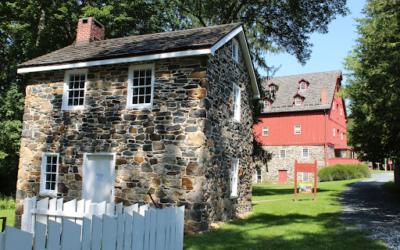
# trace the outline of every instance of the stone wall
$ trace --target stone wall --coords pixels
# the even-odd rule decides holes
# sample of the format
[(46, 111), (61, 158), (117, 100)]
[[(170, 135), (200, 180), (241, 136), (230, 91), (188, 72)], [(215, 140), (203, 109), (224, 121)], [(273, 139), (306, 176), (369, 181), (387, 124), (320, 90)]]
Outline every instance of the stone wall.
[[(230, 58), (232, 48), (229, 43), (216, 51), (215, 57), (210, 58), (203, 56), (159, 60), (151, 62), (122, 64), (94, 67), (88, 69), (85, 110), (61, 111), (64, 78), (65, 70), (56, 71), (32, 73), (26, 91), (25, 110), (20, 155), (17, 190), (16, 226), (20, 223), (23, 198), (38, 195), (40, 188), (41, 158), (43, 152), (55, 152), (60, 153), (58, 196), (68, 200), (82, 197), (83, 153), (116, 152), (115, 201), (127, 205), (135, 203), (151, 203), (147, 192), (151, 193), (160, 207), (175, 205), (186, 205), (186, 231), (207, 230), (212, 221), (225, 221), (251, 209), (251, 180), (250, 157), (252, 150), (252, 96), (249, 77), (240, 52), (238, 64)], [(155, 63), (154, 108), (136, 110), (126, 109), (127, 84), (129, 65)], [(229, 200), (229, 167), (231, 157), (240, 158), (240, 167), (239, 198)], [(232, 121), (232, 80), (241, 87), (242, 122), (239, 124)]]
[[(299, 163), (314, 163), (315, 159), (317, 162), (317, 169), (321, 168), (325, 166), (325, 151), (323, 145), (319, 146), (310, 146), (305, 146), (264, 146), (263, 148), (272, 154), (272, 159), (268, 162), (268, 166), (267, 179), (272, 183), (278, 183), (278, 170), (287, 170), (288, 183), (294, 183), (294, 168), (296, 158)], [(305, 158), (302, 157), (302, 148), (307, 147), (309, 150), (309, 157)], [(279, 149), (286, 149), (286, 158), (279, 158)], [(302, 182), (302, 174), (298, 172), (298, 180)], [(314, 178), (312, 173), (311, 175), (310, 173), (309, 178)]]

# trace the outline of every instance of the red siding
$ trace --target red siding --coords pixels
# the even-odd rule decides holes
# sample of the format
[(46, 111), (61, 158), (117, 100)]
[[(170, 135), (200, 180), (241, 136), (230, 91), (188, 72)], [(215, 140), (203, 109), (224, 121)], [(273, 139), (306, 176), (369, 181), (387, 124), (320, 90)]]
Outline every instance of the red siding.
[[(262, 122), (254, 126), (254, 132), (256, 136), (259, 136), (260, 141), (264, 146), (281, 145), (309, 145), (324, 144), (325, 140), (325, 128), (324, 111), (312, 111), (308, 112), (304, 112), (271, 114), (261, 115), (259, 118)], [(301, 135), (294, 135), (294, 125), (301, 125)], [(268, 127), (268, 136), (262, 136), (262, 127)]]

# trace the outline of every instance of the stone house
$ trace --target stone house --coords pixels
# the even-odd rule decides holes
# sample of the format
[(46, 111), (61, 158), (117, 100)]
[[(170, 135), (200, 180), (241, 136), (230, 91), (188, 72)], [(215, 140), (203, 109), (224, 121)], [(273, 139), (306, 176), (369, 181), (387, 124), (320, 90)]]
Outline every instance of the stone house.
[[(254, 126), (254, 133), (262, 143), (265, 150), (272, 154), (272, 159), (267, 166), (260, 164), (253, 170), (253, 182), (289, 183), (294, 181), (294, 163), (296, 158), (300, 163), (314, 163), (316, 159), (319, 168), (340, 163), (360, 163), (354, 156), (353, 150), (347, 145), (346, 129), (347, 115), (344, 100), (336, 95), (340, 90), (342, 78), (341, 70), (326, 72), (306, 74), (272, 78), (262, 84), (270, 93), (262, 100), (263, 108), (262, 114), (258, 117), (262, 122)], [(303, 181), (312, 180), (314, 174), (299, 173), (298, 180)]]
[(122, 202), (126, 205), (137, 203), (151, 203), (149, 192), (161, 208), (174, 205), (185, 205), (185, 231), (207, 230), (212, 222), (228, 220), (251, 210), (251, 171), (250, 167), (252, 150), (252, 100), (259, 97), (253, 66), (242, 24), (233, 24), (104, 40), (104, 26), (92, 18), (79, 19), (76, 44), (72, 45), (23, 63), (19, 65), (18, 73), (29, 74), (29, 81), (27, 85), (16, 197), (16, 224), (20, 223), (23, 198), (33, 196), (72, 199), (90, 199), (94, 202), (107, 201)]

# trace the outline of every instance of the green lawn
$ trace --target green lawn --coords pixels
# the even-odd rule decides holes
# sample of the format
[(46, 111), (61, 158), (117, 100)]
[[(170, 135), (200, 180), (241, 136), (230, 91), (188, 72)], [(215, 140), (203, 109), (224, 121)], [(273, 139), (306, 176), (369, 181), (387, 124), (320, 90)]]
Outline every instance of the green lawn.
[[(0, 217), (7, 217), (7, 222), (5, 223), (9, 226), (15, 227), (14, 226), (15, 214), (15, 210), (0, 210)], [(0, 221), (1, 224), (3, 222), (1, 221)], [(1, 225), (0, 223), (0, 227), (1, 229)]]
[(370, 170), (370, 173), (373, 174), (382, 174), (389, 173), (393, 173), (393, 171), (389, 171), (379, 170)]
[(366, 232), (357, 230), (338, 233), (345, 229), (340, 223), (339, 214), (341, 206), (337, 199), (343, 188), (359, 180), (342, 181), (318, 183), (317, 202), (312, 201), (312, 195), (298, 195), (299, 202), (293, 202), (293, 185), (253, 185), (253, 200), (285, 199), (277, 201), (263, 202), (253, 204), (253, 213), (245, 220), (237, 220), (226, 224), (219, 229), (215, 229), (208, 233), (200, 235), (185, 235), (184, 248), (194, 250), (219, 249), (223, 250), (234, 249), (382, 249), (386, 249), (383, 243), (365, 238)]

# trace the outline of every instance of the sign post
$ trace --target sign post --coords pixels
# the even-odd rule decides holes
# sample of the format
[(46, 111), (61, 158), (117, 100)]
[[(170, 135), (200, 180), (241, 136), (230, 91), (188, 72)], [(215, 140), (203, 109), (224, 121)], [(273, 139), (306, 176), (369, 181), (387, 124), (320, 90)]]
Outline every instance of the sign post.
[(295, 166), (294, 179), (295, 177), (294, 186), (294, 191), (295, 201), (297, 201), (297, 173), (299, 172), (303, 172), (314, 173), (314, 201), (316, 201), (317, 187), (317, 161), (313, 164), (298, 163), (296, 159), (295, 162)]
[(390, 170), (391, 172), (392, 170), (392, 160), (389, 160)]

